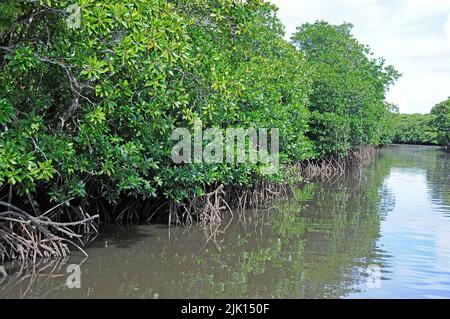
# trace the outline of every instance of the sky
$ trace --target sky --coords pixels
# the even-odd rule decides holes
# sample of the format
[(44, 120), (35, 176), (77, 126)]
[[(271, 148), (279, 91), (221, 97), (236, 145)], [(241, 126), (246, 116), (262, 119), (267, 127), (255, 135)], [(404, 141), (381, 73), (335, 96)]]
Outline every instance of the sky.
[(388, 101), (397, 105), (402, 113), (428, 113), (434, 105), (447, 99), (450, 95), (450, 0), (268, 0), (279, 7), (278, 16), (285, 26), (286, 39), (295, 31), (296, 27), (306, 22), (314, 22), (318, 20), (324, 20), (334, 24), (349, 22), (354, 25), (353, 33), (359, 41), (370, 46), (377, 57), (384, 57), (387, 63), (394, 65), (403, 76), (391, 89), (387, 96)]

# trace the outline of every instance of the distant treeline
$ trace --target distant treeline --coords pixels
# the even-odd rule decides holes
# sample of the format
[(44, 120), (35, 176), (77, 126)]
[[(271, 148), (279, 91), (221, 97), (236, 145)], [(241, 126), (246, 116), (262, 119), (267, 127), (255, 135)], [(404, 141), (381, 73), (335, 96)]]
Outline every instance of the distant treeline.
[(420, 144), (431, 145), (441, 145), (448, 150), (450, 147), (450, 98), (445, 101), (434, 106), (430, 114), (404, 114), (392, 113), (392, 128), (391, 132), (392, 136), (392, 141), (395, 143)]

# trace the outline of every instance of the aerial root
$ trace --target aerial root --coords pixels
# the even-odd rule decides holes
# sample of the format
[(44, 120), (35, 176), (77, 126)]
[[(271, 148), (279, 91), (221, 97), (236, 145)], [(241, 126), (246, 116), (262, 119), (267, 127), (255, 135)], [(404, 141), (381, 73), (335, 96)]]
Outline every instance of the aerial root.
[(316, 179), (325, 180), (329, 180), (336, 177), (342, 176), (349, 167), (364, 167), (370, 163), (377, 151), (377, 148), (373, 146), (369, 146), (362, 148), (349, 150), (349, 153), (343, 158), (330, 157), (317, 160), (307, 160), (296, 165), (296, 169), (300, 175), (310, 180)]
[(224, 212), (229, 213), (229, 216), (234, 217), (234, 212), (238, 212), (238, 218), (243, 220), (245, 210), (250, 209), (262, 209), (267, 207), (273, 200), (282, 196), (287, 196), (292, 193), (290, 187), (279, 183), (260, 182), (255, 186), (251, 188), (243, 187), (227, 187), (221, 185), (202, 196), (188, 199), (181, 203), (171, 203), (169, 210), (169, 224), (191, 224), (198, 221), (204, 227), (214, 227), (222, 223), (224, 216)]
[[(36, 260), (37, 257), (63, 257), (68, 255), (70, 250), (70, 245), (85, 253), (80, 246), (83, 245), (83, 235), (79, 234), (91, 230), (97, 231), (94, 221), (99, 215), (90, 216), (79, 209), (77, 213), (81, 218), (79, 221), (63, 222), (51, 221), (48, 212), (35, 217), (16, 206), (0, 200), (0, 206), (6, 209), (0, 212), (0, 261), (18, 259), (22, 260), (31, 259)], [(78, 232), (76, 230), (82, 228), (82, 231)]]

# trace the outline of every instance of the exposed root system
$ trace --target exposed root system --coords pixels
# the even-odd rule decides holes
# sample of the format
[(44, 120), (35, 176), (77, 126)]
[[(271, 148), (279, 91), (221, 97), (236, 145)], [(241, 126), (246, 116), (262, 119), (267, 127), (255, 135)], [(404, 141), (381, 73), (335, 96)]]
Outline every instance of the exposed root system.
[(0, 260), (31, 259), (36, 260), (37, 257), (63, 257), (69, 254), (70, 246), (75, 247), (84, 252), (81, 247), (84, 243), (83, 239), (85, 234), (92, 230), (96, 231), (94, 221), (99, 215), (89, 216), (80, 209), (77, 214), (83, 217), (77, 221), (65, 222), (58, 222), (54, 221), (49, 217), (55, 214), (57, 210), (50, 210), (45, 213), (38, 216), (34, 216), (11, 204), (0, 200), (0, 207), (5, 209), (0, 211)]
[(171, 204), (169, 212), (169, 224), (189, 224), (197, 220), (203, 226), (214, 227), (222, 222), (224, 213), (229, 213), (233, 218), (236, 213), (240, 219), (243, 219), (243, 214), (246, 209), (260, 209), (267, 208), (274, 199), (284, 196), (288, 196), (291, 192), (290, 186), (278, 183), (261, 182), (252, 188), (224, 187), (222, 184), (212, 191), (207, 193), (205, 196), (188, 199), (184, 202), (179, 204)]
[[(261, 209), (268, 208), (275, 199), (282, 197), (288, 197), (292, 192), (291, 185), (287, 183), (274, 183), (261, 181), (252, 187), (235, 187), (233, 186), (225, 187), (221, 185), (209, 192), (204, 196), (191, 198), (179, 204), (171, 203), (169, 209), (169, 224), (190, 224), (195, 221), (200, 222), (202, 226), (213, 229), (222, 222), (224, 213), (230, 213), (233, 218), (236, 212), (240, 220), (245, 221), (243, 214), (246, 209)], [(314, 161), (309, 160), (294, 166), (290, 174), (309, 180), (316, 179), (328, 180), (343, 175), (348, 168), (356, 165), (360, 167), (366, 166), (373, 158), (377, 150), (375, 147), (366, 147), (361, 149), (351, 150), (345, 158), (337, 159), (333, 157)]]
[[(244, 212), (248, 209), (270, 209), (276, 199), (282, 197), (288, 197), (292, 194), (291, 183), (279, 183), (260, 181), (249, 187), (228, 186), (218, 185), (205, 189), (205, 195), (186, 199), (180, 203), (175, 203), (162, 199), (157, 199), (153, 201), (125, 201), (112, 207), (104, 207), (103, 201), (97, 201), (89, 210), (102, 212), (102, 221), (107, 222), (135, 221), (140, 222), (145, 221), (150, 222), (156, 215), (167, 216), (169, 225), (177, 225), (199, 223), (214, 237), (226, 214), (234, 218), (236, 214), (240, 221), (245, 223)], [(43, 213), (30, 214), (9, 202), (0, 201), (0, 261), (17, 259), (24, 260), (40, 257), (63, 257), (69, 254), (70, 245), (81, 251), (86, 239), (86, 234), (97, 233), (95, 221), (100, 215), (91, 216), (84, 212), (81, 207), (67, 207), (61, 204)], [(351, 151), (344, 159), (329, 158), (317, 160), (309, 160), (291, 167), (288, 174), (301, 180), (323, 179), (327, 180), (343, 175), (348, 167), (357, 165), (362, 166), (367, 165), (371, 160), (376, 152), (376, 148), (371, 147)], [(147, 216), (144, 212), (151, 212)]]
[(300, 175), (310, 180), (315, 179), (328, 180), (337, 176), (343, 175), (348, 168), (354, 166), (362, 167), (367, 165), (374, 157), (377, 151), (377, 148), (370, 146), (365, 148), (350, 150), (347, 156), (341, 159), (337, 159), (334, 157), (325, 158), (317, 160), (308, 160), (297, 165), (297, 169)]

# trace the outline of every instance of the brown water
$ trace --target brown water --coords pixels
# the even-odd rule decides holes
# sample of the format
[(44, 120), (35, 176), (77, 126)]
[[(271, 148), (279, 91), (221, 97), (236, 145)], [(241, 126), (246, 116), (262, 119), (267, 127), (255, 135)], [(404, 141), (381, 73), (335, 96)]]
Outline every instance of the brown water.
[[(87, 251), (90, 257), (86, 259), (77, 254), (67, 259), (48, 262), (42, 260), (36, 265), (4, 265), (10, 276), (0, 280), (0, 298), (240, 298), (419, 298), (450, 297), (450, 156), (433, 147), (391, 146), (381, 150), (373, 164), (361, 170), (355, 169), (344, 177), (330, 182), (313, 183), (295, 191), (295, 197), (288, 201), (280, 201), (272, 211), (248, 211), (245, 223), (232, 220), (225, 232), (217, 233), (215, 239), (203, 244), (210, 235), (197, 227), (169, 229), (165, 226), (131, 226), (106, 229)], [(80, 265), (80, 288), (69, 289), (66, 284), (71, 264)]]

